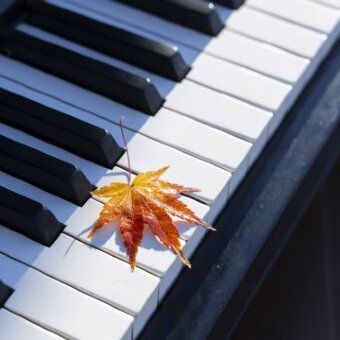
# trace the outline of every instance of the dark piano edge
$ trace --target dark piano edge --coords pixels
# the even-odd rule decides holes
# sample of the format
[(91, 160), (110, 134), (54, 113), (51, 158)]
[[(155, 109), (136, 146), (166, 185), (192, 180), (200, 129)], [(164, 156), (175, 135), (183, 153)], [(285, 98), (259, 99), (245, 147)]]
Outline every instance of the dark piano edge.
[[(192, 259), (192, 270), (185, 268), (141, 334), (137, 339), (214, 339), (223, 337), (229, 338), (237, 324), (295, 229), (300, 219), (340, 155), (340, 39), (334, 47), (304, 90), (280, 126), (216, 221), (217, 232), (208, 234), (195, 253)], [(249, 252), (249, 246), (258, 247), (259, 253), (254, 256)], [(268, 234), (260, 234), (266, 229)], [(228, 254), (232, 247), (232, 255)], [(245, 253), (245, 244), (248, 248)]]

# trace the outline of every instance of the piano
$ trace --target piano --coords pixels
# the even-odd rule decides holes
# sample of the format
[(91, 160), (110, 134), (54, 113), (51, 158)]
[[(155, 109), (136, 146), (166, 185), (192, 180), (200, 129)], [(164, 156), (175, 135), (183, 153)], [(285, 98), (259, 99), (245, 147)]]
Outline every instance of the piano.
[[(215, 5), (202, 0), (0, 0), (0, 339), (200, 339), (222, 333), (228, 337), (293, 229), (299, 217), (339, 154), (340, 115), (338, 94), (340, 89), (339, 0), (218, 0)], [(178, 225), (185, 254), (192, 259), (193, 269), (184, 269), (175, 254), (165, 249), (149, 234), (145, 234), (137, 258), (137, 268), (132, 274), (120, 236), (114, 228), (105, 230), (89, 240), (86, 236), (103, 205), (89, 196), (92, 189), (116, 181), (127, 181), (128, 161), (119, 127), (120, 113), (125, 115), (125, 131), (134, 174), (171, 165), (164, 179), (202, 189), (182, 198), (196, 214), (217, 228), (217, 232), (208, 234), (200, 227)]]

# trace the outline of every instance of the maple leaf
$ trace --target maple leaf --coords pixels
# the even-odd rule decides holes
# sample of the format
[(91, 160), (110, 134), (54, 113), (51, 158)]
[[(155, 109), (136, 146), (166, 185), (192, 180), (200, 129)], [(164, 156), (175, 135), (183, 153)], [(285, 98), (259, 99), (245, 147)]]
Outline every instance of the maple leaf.
[(102, 187), (90, 193), (95, 197), (102, 198), (105, 200), (103, 208), (98, 218), (88, 236), (90, 238), (107, 224), (111, 222), (116, 222), (118, 227), (128, 254), (132, 272), (136, 264), (136, 256), (143, 237), (143, 233), (146, 227), (153, 233), (159, 242), (179, 256), (180, 260), (189, 267), (191, 267), (190, 263), (182, 251), (179, 239), (179, 233), (174, 222), (174, 218), (180, 221), (192, 224), (197, 224), (205, 227), (211, 230), (216, 230), (201, 219), (178, 198), (180, 194), (200, 191), (200, 190), (160, 180), (161, 175), (169, 168), (167, 166), (155, 171), (151, 171), (139, 174), (135, 178), (131, 184), (131, 169), (129, 153), (123, 129), (123, 117), (121, 114), (120, 123), (121, 132), (125, 147), (128, 163), (128, 183), (114, 182), (107, 186)]
[(94, 191), (92, 195), (107, 200), (93, 228), (87, 237), (92, 237), (95, 233), (108, 223), (112, 221), (116, 221), (126, 247), (132, 271), (135, 267), (137, 251), (142, 239), (144, 230), (147, 226), (150, 230), (163, 245), (176, 253), (184, 264), (190, 267), (190, 263), (182, 251), (179, 240), (179, 233), (173, 220), (175, 218), (190, 224), (198, 224), (212, 230), (215, 229), (201, 219), (178, 198), (179, 194), (199, 191), (199, 190), (160, 180), (161, 175), (169, 168), (164, 167), (158, 170), (142, 173), (136, 176), (132, 184), (115, 182)]

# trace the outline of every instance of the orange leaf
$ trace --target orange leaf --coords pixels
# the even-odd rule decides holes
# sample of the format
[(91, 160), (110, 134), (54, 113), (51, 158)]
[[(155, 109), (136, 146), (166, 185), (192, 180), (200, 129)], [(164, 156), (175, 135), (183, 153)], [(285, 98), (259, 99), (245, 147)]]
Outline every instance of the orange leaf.
[(95, 197), (99, 198), (104, 198), (105, 203), (98, 219), (87, 237), (91, 237), (105, 225), (113, 221), (116, 221), (126, 248), (132, 271), (135, 267), (138, 248), (141, 243), (145, 227), (149, 228), (159, 242), (178, 255), (181, 261), (190, 268), (190, 263), (182, 251), (179, 239), (179, 234), (173, 219), (176, 218), (184, 222), (191, 224), (198, 224), (212, 230), (215, 229), (201, 219), (179, 199), (178, 195), (182, 193), (199, 191), (199, 190), (159, 180), (161, 176), (169, 167), (164, 167), (161, 169), (144, 173), (137, 175), (130, 186), (130, 184), (116, 182), (98, 189), (91, 193)]

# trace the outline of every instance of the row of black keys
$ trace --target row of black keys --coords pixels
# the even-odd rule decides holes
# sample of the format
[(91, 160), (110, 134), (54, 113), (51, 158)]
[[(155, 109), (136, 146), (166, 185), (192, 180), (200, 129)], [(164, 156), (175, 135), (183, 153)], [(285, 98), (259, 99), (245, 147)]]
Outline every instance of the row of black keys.
[[(4, 53), (56, 75), (67, 79), (99, 93), (149, 113), (154, 113), (163, 102), (156, 89), (146, 80), (110, 66), (34, 38), (13, 29), (7, 22), (12, 14), (18, 23), (20, 16), (29, 23), (66, 37), (110, 55), (120, 58), (175, 80), (181, 80), (189, 69), (177, 51), (169, 47), (104, 24), (100, 24), (75, 13), (60, 9), (41, 1), (29, 0), (24, 8), (20, 7), (18, 11), (7, 12), (7, 21), (2, 20), (0, 50)], [(111, 169), (124, 152), (109, 134), (104, 130), (5, 90), (0, 90), (0, 117), (1, 121)], [(0, 169), (13, 176), (17, 177), (80, 206), (85, 203), (93, 186), (79, 169), (68, 163), (16, 142), (4, 136), (0, 136)], [(64, 227), (50, 212), (39, 203), (10, 191), (0, 186), (0, 223), (31, 238), (36, 241), (47, 246), (52, 244)], [(155, 0), (177, 10), (197, 1), (186, 1), (166, 0)], [(156, 2), (149, 1), (155, 5), (145, 9), (156, 13)], [(173, 11), (174, 17), (180, 18), (177, 12)]]
[[(0, 88), (0, 121), (32, 135), (47, 142), (54, 144), (75, 154), (111, 169), (116, 163), (123, 153), (123, 149), (118, 145), (110, 134), (105, 130), (31, 100), (27, 98)], [(8, 138), (0, 134), (0, 170), (25, 181), (55, 195), (81, 206), (87, 201), (90, 196), (89, 192), (95, 188), (80, 170), (71, 164)], [(47, 209), (37, 202), (10, 191), (0, 186), (0, 223), (44, 245), (48, 246), (52, 244), (64, 227)]]
[[(105, 54), (122, 60), (176, 81), (182, 80), (190, 69), (183, 59), (179, 51), (173, 47), (104, 23), (99, 22), (69, 10), (64, 9), (39, 0), (27, 0), (24, 5), (11, 6), (4, 12), (0, 21), (0, 52), (10, 57), (26, 63), (107, 97), (149, 114), (155, 114), (163, 104), (164, 100), (154, 85), (147, 79), (115, 67), (41, 40), (19, 31), (14, 28), (19, 23), (24, 22), (84, 45)], [(146, 1), (134, 0), (120, 0), (120, 1), (174, 21), (213, 35), (217, 35), (223, 26), (215, 10), (202, 0), (150, 0)], [(227, 3), (233, 7), (240, 5), (241, 1), (219, 1)]]
[[(85, 158), (110, 169), (114, 167), (123, 153), (123, 149), (119, 146), (107, 131), (64, 113), (46, 106), (27, 98), (4, 89), (0, 89), (0, 121), (32, 135), (38, 138), (67, 150), (81, 157)], [(0, 134), (0, 169), (16, 177), (21, 178), (30, 183), (81, 206), (86, 202), (93, 187), (82, 172), (73, 165), (53, 157), (40, 151), (19, 143)]]

